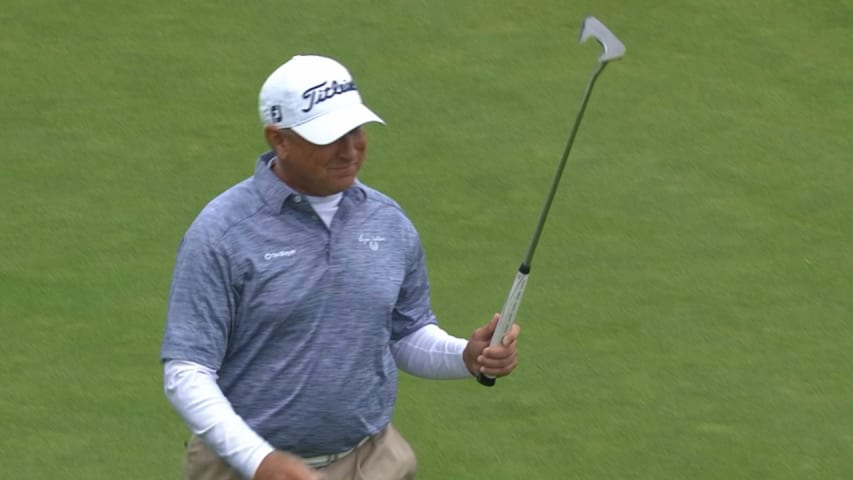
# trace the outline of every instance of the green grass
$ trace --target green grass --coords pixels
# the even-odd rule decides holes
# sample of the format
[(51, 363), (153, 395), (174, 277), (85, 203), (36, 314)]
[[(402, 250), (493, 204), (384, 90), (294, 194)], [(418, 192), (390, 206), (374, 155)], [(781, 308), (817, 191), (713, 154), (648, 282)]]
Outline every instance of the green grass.
[(398, 199), (419, 227), (427, 253), (435, 308), (445, 328), (463, 337), (500, 307), (521, 258), (599, 48), (575, 43), (581, 18), (593, 12), (619, 35), (629, 49), (624, 60), (609, 67), (598, 81), (540, 244), (519, 321), (523, 324), (522, 363), (516, 374), (489, 390), (470, 382), (432, 382), (403, 377), (395, 422), (419, 452), (421, 478), (730, 479), (843, 479), (853, 477), (853, 304), (852, 193), (850, 111), (853, 100), (853, 1), (663, 1), (653, 2), (379, 2), (168, 2), (8, 0), (0, 11), (0, 292), (0, 424), (0, 478), (146, 479), (179, 477), (185, 429), (161, 393), (158, 353), (174, 251), (184, 230), (207, 200), (250, 173), (263, 144), (256, 112), (257, 91), (266, 75), (293, 53), (318, 52), (338, 57), (352, 68), (366, 100), (389, 124), (369, 129), (370, 154), (361, 179)]

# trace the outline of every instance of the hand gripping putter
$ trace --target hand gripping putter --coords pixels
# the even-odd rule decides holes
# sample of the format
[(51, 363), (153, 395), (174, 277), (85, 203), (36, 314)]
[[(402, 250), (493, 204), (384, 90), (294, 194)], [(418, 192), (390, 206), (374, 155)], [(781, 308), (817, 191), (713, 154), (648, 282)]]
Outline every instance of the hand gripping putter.
[[(594, 17), (589, 16), (584, 19), (580, 35), (580, 43), (584, 42), (590, 38), (594, 38), (602, 45), (604, 52), (599, 58), (598, 64), (590, 77), (564, 151), (551, 185), (527, 250), (526, 255), (517, 272), (490, 342), (490, 346), (498, 345), (514, 322), (520, 305), (530, 271), (532, 259), (551, 205), (570, 152), (595, 81), (608, 62), (621, 58), (625, 52), (625, 48), (621, 41), (602, 23)], [(481, 373), (478, 376), (478, 381), (485, 386), (494, 386), (496, 379)]]

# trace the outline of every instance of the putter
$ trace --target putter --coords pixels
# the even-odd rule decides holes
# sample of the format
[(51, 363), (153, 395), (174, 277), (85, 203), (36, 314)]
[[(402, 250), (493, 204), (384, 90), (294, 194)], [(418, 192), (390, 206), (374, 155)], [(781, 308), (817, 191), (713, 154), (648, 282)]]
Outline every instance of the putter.
[[(625, 48), (621, 41), (602, 23), (594, 17), (589, 16), (584, 19), (580, 35), (580, 43), (584, 42), (590, 38), (595, 38), (602, 46), (605, 52), (598, 58), (598, 63), (589, 80), (565, 148), (552, 182), (525, 256), (517, 272), (501, 313), (500, 317), (490, 341), (490, 346), (498, 345), (514, 323), (523, 295), (531, 268), (531, 263), (548, 214), (576, 135), (594, 84), (596, 80), (608, 62), (621, 58), (625, 52)], [(486, 386), (495, 386), (496, 378), (480, 373), (477, 378), (480, 383)]]

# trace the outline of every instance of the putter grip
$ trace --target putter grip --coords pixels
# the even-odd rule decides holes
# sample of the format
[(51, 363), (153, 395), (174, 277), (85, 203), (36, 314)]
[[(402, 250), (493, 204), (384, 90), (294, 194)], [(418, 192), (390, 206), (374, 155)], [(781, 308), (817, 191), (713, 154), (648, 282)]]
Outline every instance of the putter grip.
[(482, 373), (479, 373), (477, 377), (477, 381), (481, 384), (485, 386), (491, 387), (495, 385), (496, 383), (496, 379), (492, 377), (489, 377)]
[[(530, 268), (523, 262), (515, 277), (511, 288), (490, 341), (489, 346), (494, 346), (500, 344), (503, 338), (510, 329), (516, 317), (517, 313), (526, 285)], [(477, 379), (480, 384), (491, 387), (495, 385), (496, 379), (482, 373), (478, 373)]]

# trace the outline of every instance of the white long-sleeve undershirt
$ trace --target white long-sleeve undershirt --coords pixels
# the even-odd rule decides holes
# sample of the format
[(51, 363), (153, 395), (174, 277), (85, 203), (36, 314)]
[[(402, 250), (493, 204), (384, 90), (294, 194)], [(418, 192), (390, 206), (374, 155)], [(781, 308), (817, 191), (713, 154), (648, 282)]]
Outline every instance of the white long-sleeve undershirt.
[(421, 328), (391, 345), (397, 367), (407, 373), (424, 378), (437, 379), (453, 379), (470, 378), (472, 374), (465, 365), (462, 354), (467, 344), (467, 340), (452, 336), (436, 325), (432, 324)]
[(251, 479), (261, 462), (274, 448), (248, 426), (242, 418), (235, 412), (217, 384), (217, 375), (214, 370), (193, 362), (178, 360), (170, 360), (164, 363), (164, 389), (166, 396), (193, 434), (197, 436), (221, 458), (238, 471), (244, 478)]
[[(216, 371), (193, 362), (180, 360), (167, 360), (164, 365), (164, 389), (166, 396), (192, 433), (200, 437), (215, 453), (248, 479), (252, 478), (261, 462), (274, 448), (247, 425), (243, 419), (236, 413), (218, 385)], [(398, 368), (415, 376), (436, 379), (471, 378), (471, 374), (463, 361), (462, 353), (468, 341), (450, 335), (436, 325), (428, 325), (394, 343), (391, 348)]]

